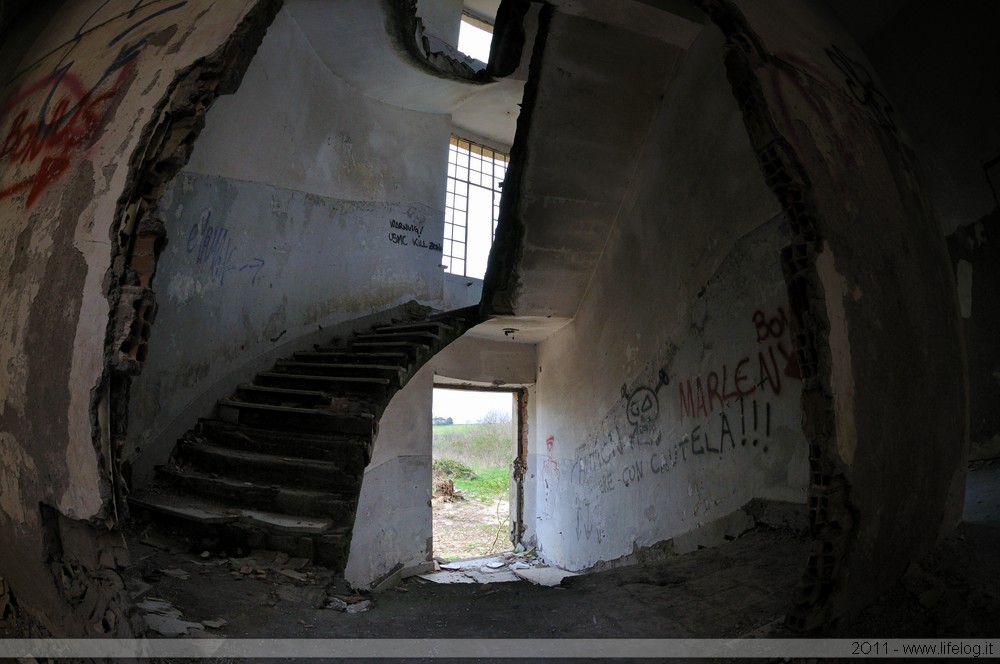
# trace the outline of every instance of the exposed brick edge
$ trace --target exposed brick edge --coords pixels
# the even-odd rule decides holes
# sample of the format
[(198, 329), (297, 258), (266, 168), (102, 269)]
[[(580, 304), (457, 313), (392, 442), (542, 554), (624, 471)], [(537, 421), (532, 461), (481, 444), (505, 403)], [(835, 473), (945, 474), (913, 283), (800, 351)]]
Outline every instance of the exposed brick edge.
[(786, 619), (788, 627), (800, 632), (813, 631), (830, 621), (827, 604), (855, 535), (857, 517), (850, 501), (850, 483), (837, 453), (833, 400), (830, 386), (831, 356), (828, 339), (830, 328), (825, 306), (825, 294), (815, 265), (824, 245), (810, 179), (791, 144), (776, 125), (761, 86), (758, 70), (783, 66), (769, 54), (743, 14), (730, 0), (695, 0), (723, 32), (727, 41), (725, 60), (727, 75), (768, 188), (776, 195), (793, 230), (790, 244), (782, 250), (781, 261), (789, 298), (793, 343), (802, 377), (802, 427), (809, 446), (808, 507), (812, 545), (795, 602)]

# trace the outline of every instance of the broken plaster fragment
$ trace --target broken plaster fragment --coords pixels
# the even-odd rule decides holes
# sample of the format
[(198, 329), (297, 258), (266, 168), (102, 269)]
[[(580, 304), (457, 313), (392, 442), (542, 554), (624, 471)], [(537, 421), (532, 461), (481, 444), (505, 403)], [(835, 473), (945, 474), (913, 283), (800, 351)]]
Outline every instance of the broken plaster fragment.
[(201, 624), (206, 627), (212, 629), (218, 629), (229, 623), (228, 621), (222, 618), (217, 618), (219, 619), (205, 620), (201, 621)]
[(327, 601), (325, 608), (330, 609), (341, 611), (346, 611), (348, 607), (348, 603), (338, 598), (332, 598)]
[(182, 580), (186, 580), (190, 577), (189, 573), (182, 569), (178, 568), (172, 569), (159, 569), (158, 572), (165, 575)]
[(353, 604), (349, 604), (346, 609), (346, 612), (352, 614), (368, 611), (371, 608), (372, 604), (371, 600), (366, 600)]
[(304, 582), (308, 580), (308, 578), (305, 574), (289, 569), (285, 569), (283, 568), (278, 570), (278, 573), (286, 577), (297, 581)]
[(148, 614), (143, 617), (147, 628), (163, 636), (168, 637), (184, 636), (188, 635), (188, 630), (193, 629), (201, 629), (203, 624), (199, 623), (185, 621), (175, 617), (156, 614)]

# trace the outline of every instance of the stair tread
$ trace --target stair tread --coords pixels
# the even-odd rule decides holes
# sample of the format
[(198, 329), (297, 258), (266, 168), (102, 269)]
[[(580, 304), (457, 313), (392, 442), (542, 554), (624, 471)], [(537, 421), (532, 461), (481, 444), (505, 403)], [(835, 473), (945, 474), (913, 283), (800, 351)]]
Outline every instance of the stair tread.
[(442, 331), (455, 329), (451, 325), (437, 321), (414, 321), (416, 322), (403, 323), (374, 327), (375, 331), (380, 333), (384, 332), (418, 330), (431, 326), (436, 327)]
[(184, 440), (183, 445), (191, 447), (197, 447), (204, 452), (236, 461), (252, 462), (290, 466), (300, 466), (305, 465), (313, 470), (335, 472), (344, 472), (342, 463), (330, 461), (326, 461), (291, 455), (276, 455), (235, 449), (198, 441)]
[(288, 438), (292, 440), (306, 440), (325, 443), (338, 443), (342, 445), (352, 445), (367, 440), (366, 435), (337, 432), (297, 431), (285, 431), (269, 429), (250, 425), (234, 424), (220, 420), (208, 418), (203, 418), (198, 422), (209, 436), (213, 431), (223, 434), (236, 434), (248, 437), (258, 437), (264, 439), (271, 439)]
[(354, 417), (362, 419), (374, 419), (374, 414), (365, 412), (344, 414), (326, 409), (306, 408), (290, 406), (285, 406), (242, 401), (228, 398), (224, 399), (220, 399), (217, 403), (222, 406), (245, 409), (258, 410), (272, 412), (291, 413), (323, 417), (339, 418), (346, 417)]
[[(390, 382), (388, 378), (374, 377), (334, 376), (315, 375), (307, 374), (292, 374), (280, 372), (268, 371), (270, 372), (261, 372), (256, 375), (268, 378), (292, 378), (305, 380), (324, 381), (333, 381), (351, 383), (368, 383), (388, 386)], [(310, 365), (314, 365), (324, 366), (318, 363), (305, 363)], [(342, 366), (340, 365), (329, 365), (332, 366)]]
[[(340, 357), (348, 357), (352, 356), (358, 359), (383, 360), (404, 360), (408, 357), (406, 353), (394, 352), (362, 352), (352, 351), (340, 346), (318, 346), (316, 350), (310, 351), (300, 351), (293, 353), (293, 357), (307, 357), (328, 358), (332, 359)], [(367, 364), (364, 361), (360, 364)]]
[(328, 491), (258, 481), (253, 481), (214, 473), (204, 472), (187, 467), (180, 467), (173, 464), (159, 468), (159, 472), (182, 479), (191, 479), (207, 481), (226, 486), (237, 492), (242, 488), (251, 488), (261, 490), (271, 490), (284, 492), (291, 495), (313, 498), (317, 498), (330, 496), (337, 500), (346, 501), (350, 499), (342, 492)]
[(248, 383), (237, 386), (239, 390), (255, 391), (281, 394), (291, 396), (309, 396), (327, 398), (330, 396), (325, 392), (316, 390), (304, 390), (289, 388), (284, 388), (265, 386)]
[(128, 498), (131, 508), (143, 508), (162, 512), (169, 515), (208, 525), (215, 525), (243, 521), (282, 531), (306, 534), (333, 534), (341, 529), (335, 527), (335, 521), (328, 518), (285, 514), (250, 508), (239, 507), (186, 493), (181, 494), (161, 489), (137, 492)]
[(442, 338), (440, 335), (427, 331), (413, 330), (415, 331), (384, 332), (380, 332), (360, 334), (355, 335), (350, 339), (357, 340), (362, 340), (381, 339), (394, 340), (399, 337), (426, 339), (430, 341), (436, 341)]
[(289, 361), (290, 360), (279, 360), (276, 364), (279, 366), (287, 366), (315, 368), (328, 368), (334, 370), (340, 369), (365, 370), (380, 370), (403, 371), (401, 367), (394, 365), (352, 364), (343, 363), (339, 364)]
[(420, 346), (426, 348), (430, 347), (428, 344), (415, 341), (393, 341), (389, 340), (385, 341), (359, 340), (359, 338), (352, 339), (350, 343), (352, 348), (365, 347), (396, 347), (394, 348)]

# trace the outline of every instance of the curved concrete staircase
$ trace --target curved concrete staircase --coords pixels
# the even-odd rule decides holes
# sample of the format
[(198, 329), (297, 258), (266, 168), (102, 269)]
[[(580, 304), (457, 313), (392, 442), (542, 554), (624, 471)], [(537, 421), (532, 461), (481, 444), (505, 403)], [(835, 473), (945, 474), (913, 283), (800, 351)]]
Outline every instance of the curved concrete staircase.
[(240, 385), (232, 397), (218, 401), (215, 418), (202, 420), (179, 440), (168, 465), (158, 468), (154, 483), (129, 497), (131, 510), (145, 510), (193, 533), (238, 542), (250, 548), (269, 548), (312, 559), (339, 572), (345, 567), (365, 467), (370, 460), (380, 418), (393, 395), (436, 353), (480, 321), (477, 306), (433, 316), (426, 307), (410, 308), (410, 318), (355, 333), (346, 340), (304, 351), (277, 362), (271, 370), (258, 373), (251, 384)]

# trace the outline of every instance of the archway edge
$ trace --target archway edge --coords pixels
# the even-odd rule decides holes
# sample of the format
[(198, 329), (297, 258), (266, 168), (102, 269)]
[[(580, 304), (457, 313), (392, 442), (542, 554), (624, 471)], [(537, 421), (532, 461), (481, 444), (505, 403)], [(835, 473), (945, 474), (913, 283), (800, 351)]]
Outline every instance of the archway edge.
[(839, 23), (814, 3), (781, 3), (768, 0), (696, 0), (727, 37), (726, 70), (765, 179), (792, 222), (793, 238), (781, 257), (792, 310), (796, 349), (803, 379), (802, 426), (810, 447), (809, 510), (813, 546), (788, 625), (803, 632), (816, 629), (867, 605), (897, 580), (908, 564), (958, 521), (964, 492), (968, 393), (956, 291), (943, 238), (922, 186), (916, 158), (862, 52)]

